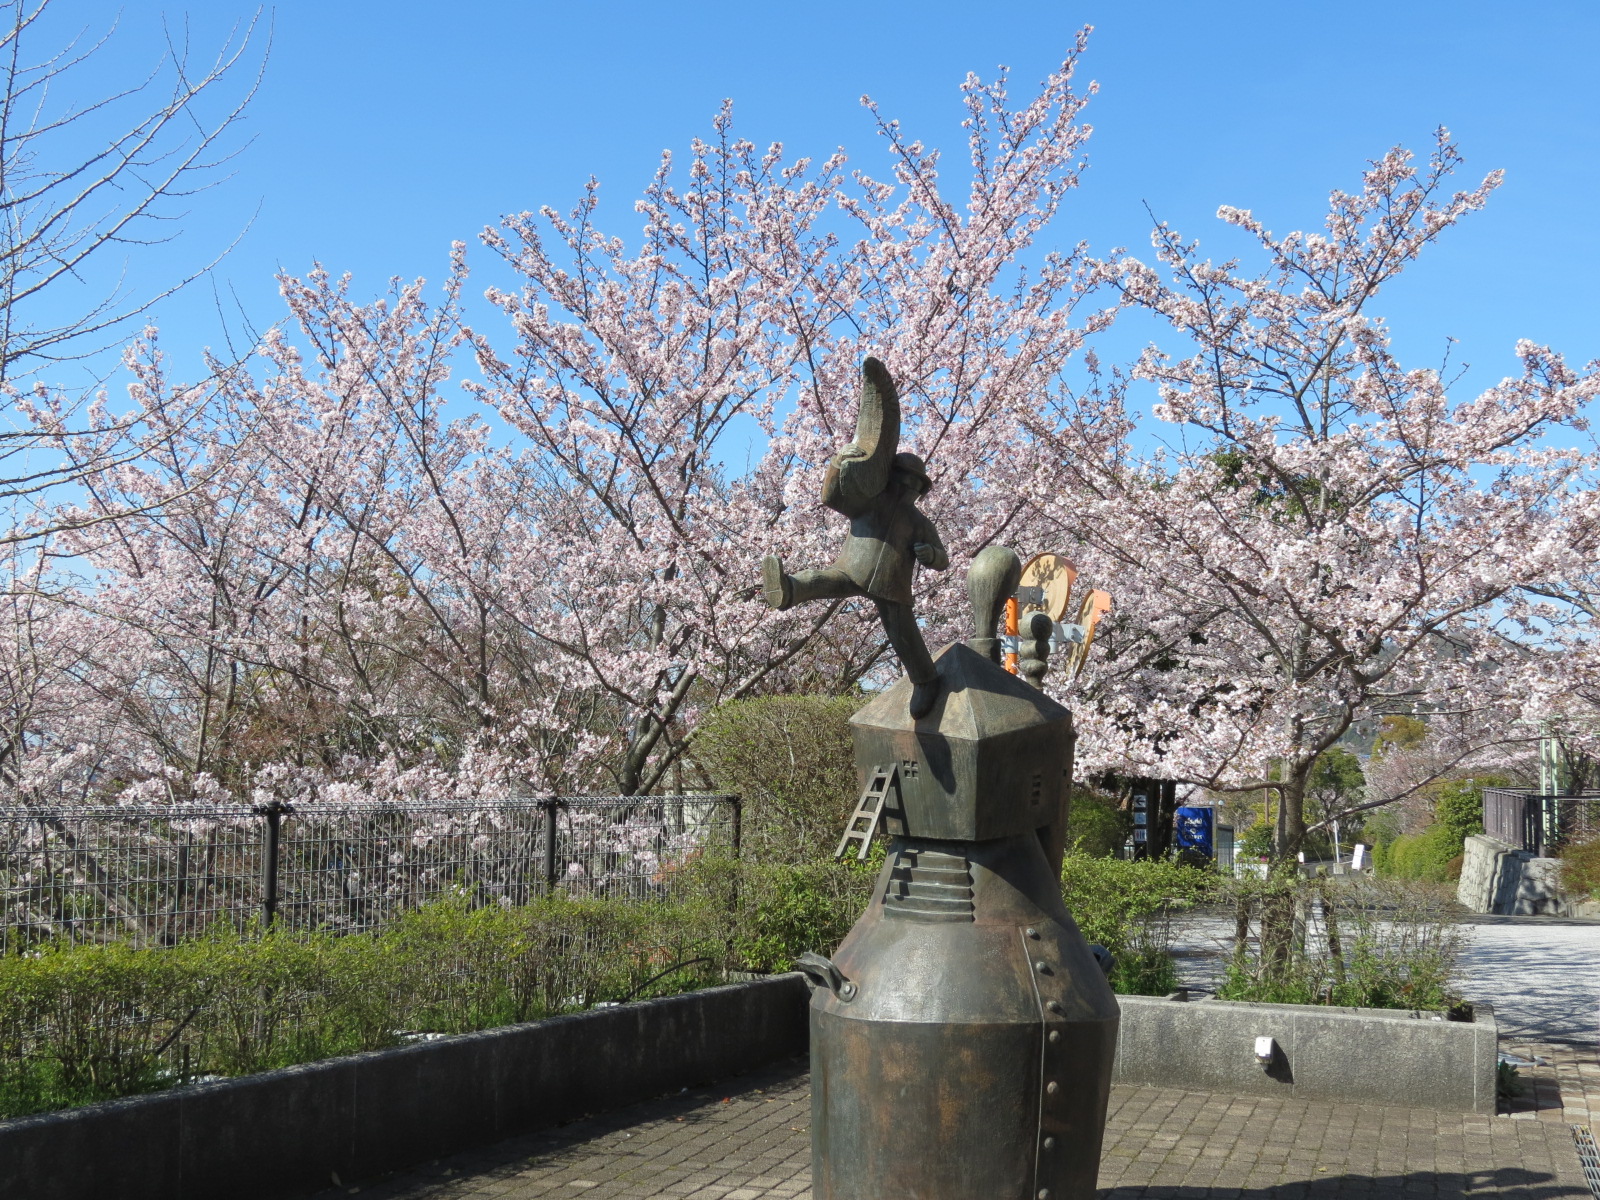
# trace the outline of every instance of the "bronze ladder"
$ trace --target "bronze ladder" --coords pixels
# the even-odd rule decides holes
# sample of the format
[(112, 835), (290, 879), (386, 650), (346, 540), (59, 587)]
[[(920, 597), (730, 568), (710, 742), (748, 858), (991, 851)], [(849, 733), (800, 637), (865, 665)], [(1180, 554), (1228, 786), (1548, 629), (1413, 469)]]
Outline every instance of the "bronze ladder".
[(835, 859), (843, 859), (849, 852), (852, 840), (860, 842), (857, 854), (858, 861), (865, 861), (868, 856), (871, 842), (884, 815), (890, 786), (897, 782), (897, 766), (875, 766), (866, 787), (862, 793), (834, 855)]

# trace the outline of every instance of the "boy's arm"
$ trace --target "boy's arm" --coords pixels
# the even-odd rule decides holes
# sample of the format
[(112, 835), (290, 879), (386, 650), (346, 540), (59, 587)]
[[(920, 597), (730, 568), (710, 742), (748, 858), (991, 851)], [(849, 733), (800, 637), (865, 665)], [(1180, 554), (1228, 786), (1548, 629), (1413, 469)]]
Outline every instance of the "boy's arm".
[(949, 567), (948, 555), (932, 522), (919, 511), (915, 514), (917, 518), (915, 535), (918, 540), (913, 544), (913, 552), (920, 563), (933, 570), (943, 571)]

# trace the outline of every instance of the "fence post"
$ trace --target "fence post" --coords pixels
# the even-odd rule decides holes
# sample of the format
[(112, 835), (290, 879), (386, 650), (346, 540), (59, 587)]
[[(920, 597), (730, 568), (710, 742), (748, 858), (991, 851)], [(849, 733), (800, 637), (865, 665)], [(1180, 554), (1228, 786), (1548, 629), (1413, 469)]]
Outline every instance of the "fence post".
[(281, 822), (286, 807), (281, 801), (273, 800), (259, 807), (257, 811), (265, 818), (264, 848), (262, 872), (264, 926), (269, 929), (273, 926), (277, 912), (279, 899), (279, 869)]
[(742, 836), (742, 797), (736, 794), (729, 797), (732, 808), (732, 844), (733, 856), (736, 863), (741, 860)]
[(551, 797), (541, 802), (545, 823), (545, 836), (543, 848), (543, 867), (545, 894), (550, 895), (554, 891), (556, 879), (556, 835), (556, 819), (560, 804), (559, 798)]

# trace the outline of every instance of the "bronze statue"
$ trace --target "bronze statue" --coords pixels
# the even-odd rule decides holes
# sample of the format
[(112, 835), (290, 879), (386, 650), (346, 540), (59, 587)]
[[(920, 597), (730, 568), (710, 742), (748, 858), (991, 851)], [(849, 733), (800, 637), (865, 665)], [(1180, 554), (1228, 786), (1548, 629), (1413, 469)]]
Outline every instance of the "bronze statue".
[[(1119, 1024), (1119, 1007), (1108, 981), (1109, 954), (1087, 943), (1063, 904), (1060, 871), (1074, 736), (1070, 711), (998, 664), (997, 620), (1023, 571), (1016, 553), (993, 545), (975, 557), (967, 577), (974, 618), (973, 638), (942, 648), (934, 661), (942, 684), (933, 713), (919, 721), (908, 714), (911, 682), (904, 678), (879, 693), (850, 720), (861, 792), (839, 850), (865, 856), (875, 831), (890, 835), (885, 860), (867, 909), (836, 951), (802, 954), (795, 962), (811, 986), (812, 1196), (817, 1200), (1094, 1200)], [(1028, 630), (1033, 642), (1044, 641), (1042, 625)]]
[(888, 371), (877, 358), (865, 359), (855, 438), (830, 463), (822, 489), (822, 503), (851, 518), (850, 532), (833, 566), (787, 574), (778, 555), (767, 555), (763, 562), (763, 594), (769, 605), (779, 611), (811, 600), (867, 597), (873, 600), (886, 633), (913, 685), (908, 711), (914, 719), (930, 712), (939, 692), (938, 674), (915, 619), (911, 586), (915, 563), (940, 572), (949, 566), (948, 555), (931, 521), (916, 508), (916, 502), (931, 486), (921, 458), (898, 450), (900, 415), (898, 396)]
[(949, 559), (930, 521), (915, 506), (929, 483), (921, 460), (899, 451), (900, 405), (887, 369), (870, 357), (866, 362), (855, 439), (830, 462), (821, 499), (851, 519), (849, 536), (831, 567), (788, 574), (776, 555), (763, 560), (763, 592), (774, 609), (817, 599), (871, 597), (907, 675), (878, 693), (851, 720), (860, 793), (837, 853), (865, 857), (880, 828), (891, 838), (868, 909), (831, 957), (811, 951), (795, 960), (813, 988), (811, 1007), (813, 1194), (817, 1200), (881, 1200), (892, 1195), (937, 1200), (1094, 1200), (1119, 1020), (1106, 954), (1087, 944), (1061, 901), (1060, 868), (1075, 739), (1070, 711), (1040, 691), (1052, 620), (1027, 624), (1031, 686), (1001, 666), (997, 623), (1025, 570), (1013, 549), (991, 545), (974, 557), (967, 577), (974, 636), (930, 655), (914, 618), (911, 584), (916, 562), (943, 571)]

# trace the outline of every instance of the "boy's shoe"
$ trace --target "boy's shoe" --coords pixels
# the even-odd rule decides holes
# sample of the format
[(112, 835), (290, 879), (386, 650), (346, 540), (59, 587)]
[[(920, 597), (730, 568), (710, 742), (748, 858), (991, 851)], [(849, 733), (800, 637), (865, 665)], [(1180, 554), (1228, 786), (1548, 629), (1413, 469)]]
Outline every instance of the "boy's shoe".
[(793, 606), (793, 590), (792, 579), (784, 571), (781, 559), (776, 555), (770, 554), (765, 556), (762, 563), (763, 581), (763, 596), (769, 606), (775, 610), (781, 611)]

